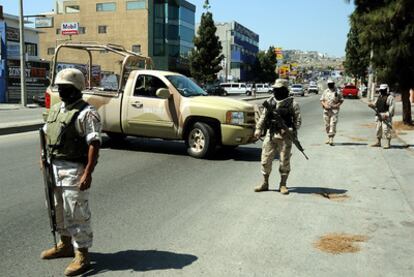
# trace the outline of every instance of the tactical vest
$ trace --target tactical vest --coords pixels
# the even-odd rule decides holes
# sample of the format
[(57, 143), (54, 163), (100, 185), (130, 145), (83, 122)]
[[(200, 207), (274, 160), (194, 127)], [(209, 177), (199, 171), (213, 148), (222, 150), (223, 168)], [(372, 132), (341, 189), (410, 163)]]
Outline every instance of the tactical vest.
[[(275, 99), (273, 98), (270, 99), (269, 103), (272, 109), (273, 110), (277, 112), (283, 120), (286, 125), (290, 128), (294, 128), (294, 114), (293, 103), (293, 99), (294, 98), (290, 97), (286, 99), (277, 107), (277, 103)], [(272, 115), (270, 113), (269, 115), (269, 119), (272, 119)]]
[(54, 105), (50, 110), (47, 121), (47, 139), (48, 149), (51, 157), (57, 159), (83, 163), (87, 163), (87, 156), (88, 146), (86, 142), (85, 137), (81, 137), (75, 127), (75, 121), (80, 113), (88, 104), (82, 100), (80, 100), (71, 105), (70, 108), (66, 108), (66, 112), (61, 112), (60, 104)]
[(383, 113), (388, 111), (389, 109), (389, 105), (387, 103), (388, 95), (384, 96), (380, 95), (376, 103), (376, 109), (377, 109), (379, 113)]

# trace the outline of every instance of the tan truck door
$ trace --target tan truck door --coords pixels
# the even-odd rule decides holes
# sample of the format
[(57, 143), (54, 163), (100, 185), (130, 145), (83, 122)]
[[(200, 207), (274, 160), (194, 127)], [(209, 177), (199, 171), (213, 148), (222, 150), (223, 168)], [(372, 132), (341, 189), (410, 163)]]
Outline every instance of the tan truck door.
[(128, 96), (126, 103), (126, 122), (124, 132), (131, 135), (166, 138), (177, 138), (176, 130), (169, 109), (168, 101), (173, 101), (170, 99), (161, 99), (156, 96), (156, 91), (160, 88), (167, 88), (166, 84), (159, 78), (151, 75), (145, 75), (139, 74), (134, 89), (131, 96)]

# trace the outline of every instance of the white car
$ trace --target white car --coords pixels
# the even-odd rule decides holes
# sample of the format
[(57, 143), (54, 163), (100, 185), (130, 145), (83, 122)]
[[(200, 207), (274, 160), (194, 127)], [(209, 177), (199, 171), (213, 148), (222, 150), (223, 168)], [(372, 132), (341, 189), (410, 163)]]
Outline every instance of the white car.
[(220, 85), (226, 92), (225, 96), (226, 95), (231, 94), (243, 94), (250, 95), (251, 93), (251, 89), (245, 84), (247, 83), (221, 83)]
[(313, 93), (318, 94), (319, 90), (318, 85), (317, 87), (316, 83), (312, 82), (309, 85), (308, 89), (308, 93)]
[(293, 84), (290, 89), (290, 95), (294, 96), (298, 95), (303, 96), (305, 96), (305, 91), (303, 85), (299, 84)]
[(272, 88), (269, 84), (262, 83), (258, 83), (257, 85), (256, 83), (256, 93), (272, 93), (273, 89)]

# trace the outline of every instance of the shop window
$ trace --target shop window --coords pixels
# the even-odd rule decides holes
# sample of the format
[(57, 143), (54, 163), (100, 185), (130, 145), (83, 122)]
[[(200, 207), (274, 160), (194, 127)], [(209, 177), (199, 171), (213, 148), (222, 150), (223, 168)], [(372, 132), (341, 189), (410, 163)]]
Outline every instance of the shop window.
[(33, 43), (25, 43), (25, 49), (26, 53), (30, 56), (36, 56), (38, 55), (37, 50), (37, 44)]
[(85, 34), (86, 32), (86, 27), (79, 27), (79, 34)]

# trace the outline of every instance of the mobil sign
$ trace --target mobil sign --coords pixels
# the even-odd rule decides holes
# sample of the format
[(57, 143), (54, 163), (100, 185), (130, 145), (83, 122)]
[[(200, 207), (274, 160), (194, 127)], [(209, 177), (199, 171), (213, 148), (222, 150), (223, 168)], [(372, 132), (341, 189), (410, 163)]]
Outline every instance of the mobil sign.
[(61, 34), (64, 35), (78, 35), (79, 33), (79, 23), (75, 22), (65, 22), (67, 23), (62, 23), (61, 28)]

